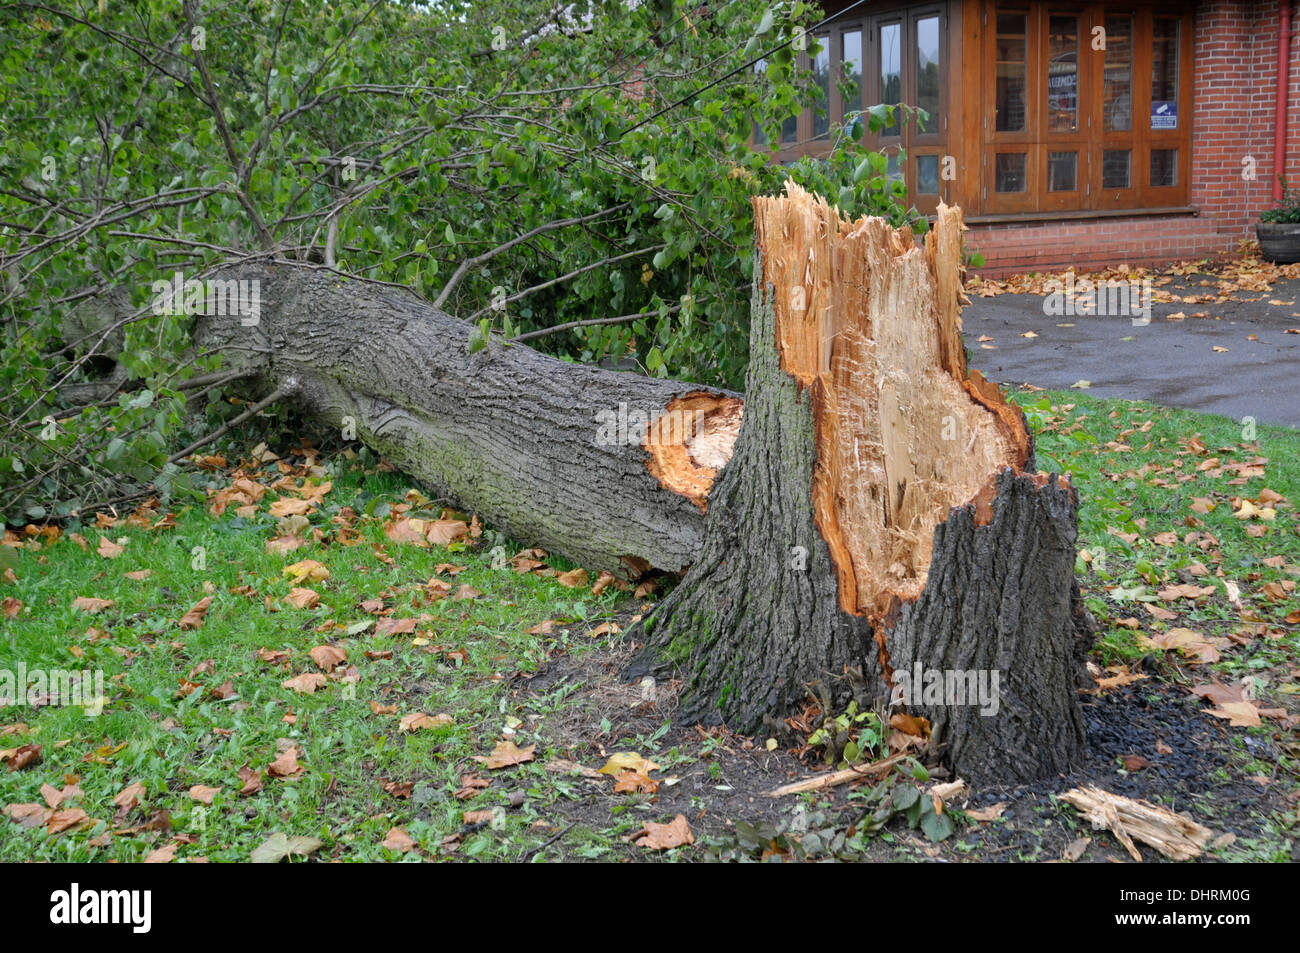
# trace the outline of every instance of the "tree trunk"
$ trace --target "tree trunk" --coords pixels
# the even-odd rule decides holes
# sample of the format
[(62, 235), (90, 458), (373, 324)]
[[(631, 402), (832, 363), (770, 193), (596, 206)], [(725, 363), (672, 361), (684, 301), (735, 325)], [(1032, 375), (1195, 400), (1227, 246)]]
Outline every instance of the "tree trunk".
[(821, 201), (788, 184), (788, 198), (755, 199), (758, 252), (752, 307), (751, 356), (743, 424), (730, 461), (709, 496), (703, 548), (691, 572), (643, 625), (648, 642), (632, 673), (675, 667), (686, 680), (682, 714), (755, 732), (800, 704), (815, 686), (838, 706), (849, 700), (913, 717), (895, 723), (919, 727), (966, 778), (1021, 780), (1066, 771), (1082, 752), (1085, 727), (1074, 694), (1091, 628), (1074, 579), (1077, 496), (1065, 479), (1037, 473), (1025, 421), (978, 372), (967, 373), (961, 339), (961, 213), (943, 207), (923, 248), (879, 219), (849, 223)]
[(688, 574), (647, 621), (638, 670), (681, 669), (687, 681), (682, 712), (754, 732), (798, 706), (814, 687), (839, 705), (850, 699), (909, 717), (966, 777), (1021, 780), (1068, 769), (1081, 752), (1085, 727), (1073, 693), (1092, 629), (1073, 576), (1077, 497), (1066, 480), (1037, 473), (1023, 416), (966, 364), (960, 334), (962, 228), (959, 210), (943, 208), (923, 248), (879, 219), (849, 222), (792, 184), (787, 198), (755, 199), (758, 246), (747, 400), (728, 392), (569, 364), (495, 338), (475, 352), (468, 326), (402, 289), (342, 279), (323, 269), (273, 265), (224, 276), (259, 281), (261, 306), (256, 324), (235, 315), (201, 317), (196, 341), (253, 373), (259, 395), (281, 391), (308, 413), (356, 435), (427, 486), (527, 545), (540, 545), (577, 563), (633, 578), (654, 570)]
[(322, 269), (275, 266), (242, 269), (219, 278), (258, 282), (260, 301), (256, 324), (238, 314), (201, 316), (195, 343), (223, 354), (225, 366), (252, 369), (258, 397), (282, 388), (287, 398), (313, 417), (350, 432), (438, 494), (477, 513), (493, 527), (530, 546), (538, 545), (588, 568), (634, 578), (654, 570), (681, 574), (700, 552), (706, 496), (716, 471), (726, 463), (739, 426), (742, 402), (738, 394), (563, 362), (522, 345), (493, 341), (472, 352), (469, 326), (401, 288), (346, 280)]

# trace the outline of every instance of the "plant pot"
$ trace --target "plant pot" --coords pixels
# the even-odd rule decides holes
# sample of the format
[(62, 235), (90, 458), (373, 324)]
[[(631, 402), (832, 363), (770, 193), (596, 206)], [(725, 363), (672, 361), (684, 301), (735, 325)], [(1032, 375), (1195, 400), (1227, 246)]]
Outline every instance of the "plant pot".
[(1271, 223), (1257, 222), (1255, 226), (1263, 258), (1273, 263), (1282, 264), (1300, 262), (1300, 223)]

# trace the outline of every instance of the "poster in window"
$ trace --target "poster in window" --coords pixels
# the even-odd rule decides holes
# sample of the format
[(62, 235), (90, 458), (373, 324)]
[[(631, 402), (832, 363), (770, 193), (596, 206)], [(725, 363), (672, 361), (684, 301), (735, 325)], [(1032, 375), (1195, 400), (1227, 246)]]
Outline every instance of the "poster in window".
[(1152, 100), (1151, 105), (1151, 129), (1177, 129), (1177, 114), (1178, 110), (1176, 101), (1162, 101)]

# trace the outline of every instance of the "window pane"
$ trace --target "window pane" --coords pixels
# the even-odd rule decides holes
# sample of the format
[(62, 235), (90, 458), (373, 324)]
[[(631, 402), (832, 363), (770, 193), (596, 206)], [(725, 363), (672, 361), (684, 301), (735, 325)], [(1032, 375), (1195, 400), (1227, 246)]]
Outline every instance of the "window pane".
[(842, 88), (845, 118), (851, 113), (862, 110), (862, 35), (860, 30), (846, 31), (843, 36)]
[(1026, 127), (1026, 64), (1027, 44), (1026, 40), (1027, 16), (1023, 14), (1008, 14), (998, 13), (996, 17), (996, 104), (995, 131), (1023, 131)]
[(916, 158), (917, 166), (917, 172), (916, 193), (921, 194), (933, 195), (939, 193), (939, 157), (935, 155), (921, 155)]
[(1151, 129), (1176, 129), (1178, 124), (1178, 54), (1179, 20), (1170, 18), (1155, 18), (1153, 25), (1153, 44), (1151, 110)]
[(1000, 193), (1013, 192), (1024, 192), (1026, 188), (1026, 153), (998, 153), (995, 158), (995, 190)]
[(791, 116), (782, 122), (781, 141), (784, 145), (797, 142), (797, 116)]
[(1132, 127), (1132, 17), (1107, 17), (1105, 21), (1105, 44), (1103, 94), (1103, 128), (1107, 131), (1129, 131)]
[(1048, 191), (1075, 191), (1077, 187), (1077, 152), (1048, 152)]
[(901, 179), (903, 174), (899, 155), (895, 152), (887, 157), (887, 163), (886, 176), (889, 181), (895, 181)]
[(1150, 156), (1150, 184), (1154, 187), (1165, 187), (1177, 185), (1177, 149), (1152, 149)]
[(1053, 132), (1073, 132), (1077, 130), (1078, 108), (1078, 17), (1050, 16), (1049, 21), (1048, 105), (1048, 131)]
[[(888, 24), (880, 28), (881, 45), (881, 103), (896, 104), (902, 101), (901, 80), (901, 24)], [(883, 135), (897, 135), (899, 131), (896, 116), (895, 121), (882, 130)]]
[(813, 138), (818, 139), (828, 139), (830, 123), (830, 61), (829, 36), (815, 37), (818, 48), (812, 55), (812, 66), (814, 81), (819, 91), (819, 98), (812, 106), (813, 128)]
[(924, 130), (933, 132), (942, 129), (939, 113), (940, 103), (940, 38), (938, 17), (927, 17), (917, 21), (916, 78), (917, 99), (916, 106), (928, 112), (930, 118), (924, 122)]
[(1127, 189), (1131, 187), (1131, 150), (1103, 150), (1102, 169), (1102, 188), (1107, 189)]

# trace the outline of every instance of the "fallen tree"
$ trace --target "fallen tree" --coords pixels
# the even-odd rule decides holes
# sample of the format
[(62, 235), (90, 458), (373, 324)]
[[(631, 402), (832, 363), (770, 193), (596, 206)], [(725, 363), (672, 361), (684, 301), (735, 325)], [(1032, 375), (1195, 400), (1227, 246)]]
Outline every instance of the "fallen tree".
[(967, 776), (1025, 779), (1066, 770), (1081, 752), (1085, 730), (1073, 693), (1090, 627), (1073, 575), (1077, 496), (1065, 480), (1037, 472), (1026, 422), (993, 385), (966, 369), (961, 339), (961, 213), (944, 208), (923, 247), (877, 218), (846, 222), (824, 202), (789, 183), (787, 197), (755, 200), (758, 261), (752, 303), (751, 359), (746, 396), (566, 363), (497, 339), (475, 344), (469, 326), (401, 289), (344, 280), (328, 269), (282, 266), (240, 269), (238, 277), (261, 284), (261, 312), (253, 327), (232, 316), (202, 317), (196, 338), (254, 379), (258, 396), (283, 395), (323, 421), (348, 429), (427, 485), (520, 540), (632, 579), (654, 570), (689, 573), (647, 621), (638, 671), (680, 670), (687, 680), (684, 713), (750, 731), (796, 706), (816, 684), (837, 704), (851, 697), (871, 706), (897, 702)]

